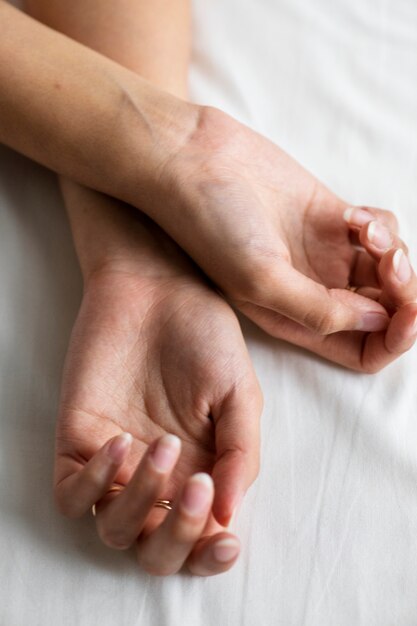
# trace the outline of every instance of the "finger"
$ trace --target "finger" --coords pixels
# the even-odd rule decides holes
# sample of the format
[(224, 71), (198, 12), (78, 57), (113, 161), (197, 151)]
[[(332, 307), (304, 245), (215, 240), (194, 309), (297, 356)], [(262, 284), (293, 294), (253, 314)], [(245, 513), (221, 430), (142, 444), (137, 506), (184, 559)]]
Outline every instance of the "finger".
[(379, 302), (381, 297), (381, 293), (382, 293), (380, 288), (366, 287), (359, 287), (356, 291), (356, 293), (362, 296)]
[(158, 439), (149, 447), (128, 484), (116, 497), (112, 495), (111, 500), (103, 501), (96, 505), (96, 517), (97, 529), (100, 537), (107, 546), (117, 549), (126, 549), (130, 547), (142, 530), (157, 498), (171, 499), (167, 494), (166, 487), (172, 471), (179, 457), (181, 446), (181, 440), (174, 435), (166, 434)]
[(382, 285), (382, 289), (381, 302), (390, 310), (400, 307), (408, 303), (414, 303), (417, 299), (417, 278), (406, 255), (401, 248), (390, 250), (383, 255), (378, 268)]
[(216, 458), (212, 473), (215, 486), (215, 496), (213, 506), (213, 514), (216, 520), (223, 526), (227, 526), (235, 512), (239, 507), (244, 495), (259, 473), (260, 455), (260, 416), (262, 408), (262, 394), (255, 378), (252, 386), (244, 390), (236, 388), (219, 407), (212, 407), (212, 413), (215, 426)]
[(331, 361), (353, 370), (370, 373), (375, 373), (396, 359), (413, 345), (415, 339), (416, 317), (417, 305), (405, 305), (395, 313), (386, 332), (371, 333), (367, 335), (360, 333), (338, 333), (326, 336), (320, 336), (289, 319), (267, 310), (253, 309), (247, 313), (262, 327), (278, 338), (282, 338), (294, 344), (307, 349)]
[(414, 345), (417, 335), (417, 304), (409, 304), (402, 307), (395, 313), (387, 330), (386, 333), (375, 333), (368, 336), (364, 346), (362, 357), (362, 370), (370, 373), (374, 373), (379, 371), (407, 351)]
[(74, 460), (77, 469), (57, 483), (54, 490), (56, 503), (61, 513), (69, 518), (78, 518), (85, 514), (98, 500), (104, 496), (112, 484), (118, 472), (121, 465), (128, 455), (133, 438), (130, 433), (122, 433), (107, 442), (86, 464), (82, 469), (78, 469), (79, 463)]
[(406, 245), (399, 237), (377, 221), (373, 220), (361, 228), (359, 234), (359, 238), (361, 243), (365, 249), (376, 261), (380, 260), (385, 252), (393, 247), (402, 249), (408, 255), (408, 249)]
[(373, 257), (366, 251), (362, 249), (357, 251), (352, 266), (349, 282), (351, 285), (356, 286), (365, 287), (363, 286), (378, 288), (380, 287), (379, 277), (377, 269), (377, 264)]
[(357, 330), (372, 332), (385, 329), (388, 324), (388, 317), (384, 308), (378, 303), (363, 297), (345, 289), (329, 289), (306, 276), (294, 269), (288, 261), (281, 260), (269, 274), (265, 272), (263, 277), (259, 281), (259, 296), (255, 295), (251, 303), (273, 310), (295, 321), (321, 335), (327, 335), (338, 331)]
[(374, 220), (378, 220), (382, 224), (386, 226), (389, 230), (395, 234), (398, 234), (398, 221), (394, 213), (390, 211), (372, 207), (359, 206), (357, 207), (347, 207), (343, 214), (343, 218), (352, 229), (359, 229), (366, 224)]
[(231, 568), (237, 560), (240, 550), (240, 542), (236, 536), (222, 531), (214, 536), (201, 538), (196, 544), (189, 556), (186, 562), (186, 566), (192, 574), (200, 576), (207, 576), (214, 575), (225, 572)]
[(149, 573), (156, 575), (168, 575), (177, 572), (183, 565), (195, 543), (200, 537), (209, 516), (214, 494), (214, 486), (211, 477), (205, 473), (197, 473), (190, 477), (185, 484), (171, 511), (165, 518), (161, 525), (150, 534), (144, 537), (139, 537), (137, 544), (137, 556), (140, 566)]

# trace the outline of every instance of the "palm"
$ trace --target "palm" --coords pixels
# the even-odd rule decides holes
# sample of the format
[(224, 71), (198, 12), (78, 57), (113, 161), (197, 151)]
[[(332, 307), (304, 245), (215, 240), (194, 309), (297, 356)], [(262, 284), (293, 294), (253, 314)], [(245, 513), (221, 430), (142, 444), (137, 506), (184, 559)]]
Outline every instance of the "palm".
[(174, 500), (177, 491), (186, 478), (197, 471), (211, 472), (216, 458), (215, 429), (212, 417), (235, 389), (247, 383), (253, 388), (254, 376), (237, 321), (232, 311), (215, 293), (196, 281), (162, 281), (148, 289), (137, 277), (117, 272), (100, 277), (86, 292), (68, 353), (57, 432), (56, 483), (69, 473), (81, 468), (107, 440), (123, 431), (129, 431), (134, 437), (130, 455), (116, 476), (116, 481), (126, 486), (149, 444), (166, 431), (175, 434), (182, 439), (182, 453), (166, 493), (160, 496)]
[[(345, 289), (349, 283), (362, 288), (359, 293), (385, 302), (384, 282), (379, 275), (377, 262), (364, 250), (351, 245), (358, 242), (339, 217), (346, 205), (336, 196), (300, 168), (299, 176), (305, 188), (314, 190), (308, 197), (302, 194), (296, 199), (292, 196), (283, 199), (280, 192), (280, 200), (287, 209), (279, 219), (276, 234), (281, 246), (280, 252), (298, 272), (329, 289), (342, 301), (350, 302), (353, 294)], [(380, 341), (375, 342), (375, 335), (371, 333), (345, 332), (321, 335), (277, 312), (249, 302), (238, 302), (238, 306), (243, 312), (271, 335), (299, 345), (331, 360), (355, 369), (365, 370), (377, 368), (380, 355)], [(389, 217), (381, 216), (388, 226), (394, 226)]]
[[(162, 216), (164, 228), (186, 249), (236, 306), (269, 334), (302, 346), (331, 360), (352, 368), (367, 371), (378, 369), (392, 359), (384, 343), (384, 335), (379, 332), (335, 332), (335, 310), (343, 311), (345, 327), (355, 328), (361, 312), (373, 311), (382, 316), (384, 309), (363, 296), (386, 303), (390, 287), (379, 274), (377, 261), (364, 250), (360, 251), (351, 244), (356, 242), (343, 219), (346, 204), (278, 147), (253, 131), (218, 112), (208, 111), (207, 117), (193, 137), (192, 151), (178, 156), (172, 172), (186, 172), (187, 189), (184, 202), (189, 229), (179, 220), (176, 224)], [(375, 215), (393, 231), (396, 227), (395, 219), (388, 211), (374, 210)], [(347, 283), (366, 288), (357, 294), (346, 290)], [(404, 310), (400, 319), (409, 322), (413, 312)], [(393, 311), (410, 301), (399, 299)]]

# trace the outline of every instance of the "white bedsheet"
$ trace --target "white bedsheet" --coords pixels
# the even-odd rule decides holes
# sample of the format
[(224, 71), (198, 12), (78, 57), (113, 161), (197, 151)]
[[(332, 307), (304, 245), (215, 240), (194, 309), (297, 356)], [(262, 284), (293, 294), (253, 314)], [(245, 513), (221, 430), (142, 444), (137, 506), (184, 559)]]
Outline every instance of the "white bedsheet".
[[(92, 517), (73, 522), (56, 513), (52, 498), (52, 471), (55, 416), (61, 369), (71, 326), (80, 300), (81, 281), (61, 200), (52, 174), (5, 148), (0, 148), (0, 498), (0, 626), (178, 626), (413, 626), (417, 624), (417, 348), (379, 374), (371, 377), (348, 372), (267, 336), (247, 323), (243, 326), (266, 399), (262, 423), (262, 471), (246, 498), (235, 527), (244, 545), (240, 560), (229, 573), (206, 579), (188, 577), (154, 578), (138, 570), (133, 554), (108, 550), (98, 539)], [(410, 247), (416, 251), (417, 201), (417, 0), (198, 0), (194, 2), (194, 49), (191, 83), (193, 99), (220, 107), (272, 138), (347, 200), (395, 209)]]

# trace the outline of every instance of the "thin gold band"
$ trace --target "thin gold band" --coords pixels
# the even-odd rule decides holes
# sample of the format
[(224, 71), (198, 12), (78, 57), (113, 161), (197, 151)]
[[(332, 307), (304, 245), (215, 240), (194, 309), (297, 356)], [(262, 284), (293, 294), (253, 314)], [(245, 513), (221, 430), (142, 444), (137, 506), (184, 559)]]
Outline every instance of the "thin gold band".
[[(155, 507), (163, 508), (167, 510), (172, 510), (172, 501), (167, 499), (157, 499), (154, 504)], [(124, 488), (120, 486), (114, 486), (109, 489), (107, 493), (109, 493), (117, 491), (122, 491)], [(93, 516), (96, 516), (96, 504), (93, 504), (91, 509)]]
[(159, 499), (155, 501), (154, 506), (156, 507), (163, 508), (167, 510), (172, 510), (172, 501), (170, 500)]
[(351, 291), (355, 293), (356, 292), (358, 291), (359, 287), (357, 286), (353, 286), (348, 283), (346, 287), (344, 288)]

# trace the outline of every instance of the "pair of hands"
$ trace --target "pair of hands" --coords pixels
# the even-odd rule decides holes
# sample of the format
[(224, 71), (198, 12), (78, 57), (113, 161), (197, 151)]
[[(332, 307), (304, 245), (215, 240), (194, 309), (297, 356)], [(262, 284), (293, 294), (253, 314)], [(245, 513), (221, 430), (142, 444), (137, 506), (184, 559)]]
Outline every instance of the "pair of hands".
[[(234, 510), (255, 478), (259, 467), (259, 418), (263, 399), (234, 312), (185, 254), (156, 225), (115, 200), (85, 189), (81, 200), (87, 205), (98, 205), (103, 214), (116, 214), (121, 244), (105, 258), (98, 258), (85, 276), (85, 293), (68, 352), (56, 438), (55, 495), (60, 511), (71, 517), (81, 516), (97, 501), (97, 531), (106, 545), (123, 550), (135, 544), (140, 565), (150, 573), (166, 575), (178, 571), (184, 563), (193, 574), (206, 575), (222, 572), (233, 566), (239, 551), (238, 538), (226, 529)], [(416, 336), (417, 284), (393, 215), (380, 209), (351, 209), (277, 147), (220, 112), (205, 109), (199, 125), (187, 144), (160, 167), (158, 211), (151, 216), (198, 264), (236, 307), (272, 335), (302, 346), (333, 361), (363, 372), (376, 372), (413, 345)], [(152, 506), (157, 497), (174, 500), (174, 510), (168, 513)], [(122, 493), (106, 493), (113, 484), (126, 487)], [(349, 283), (359, 288), (356, 293), (344, 288)], [(80, 196), (67, 197), (67, 202), (81, 202)], [(146, 247), (146, 261), (138, 252)]]

